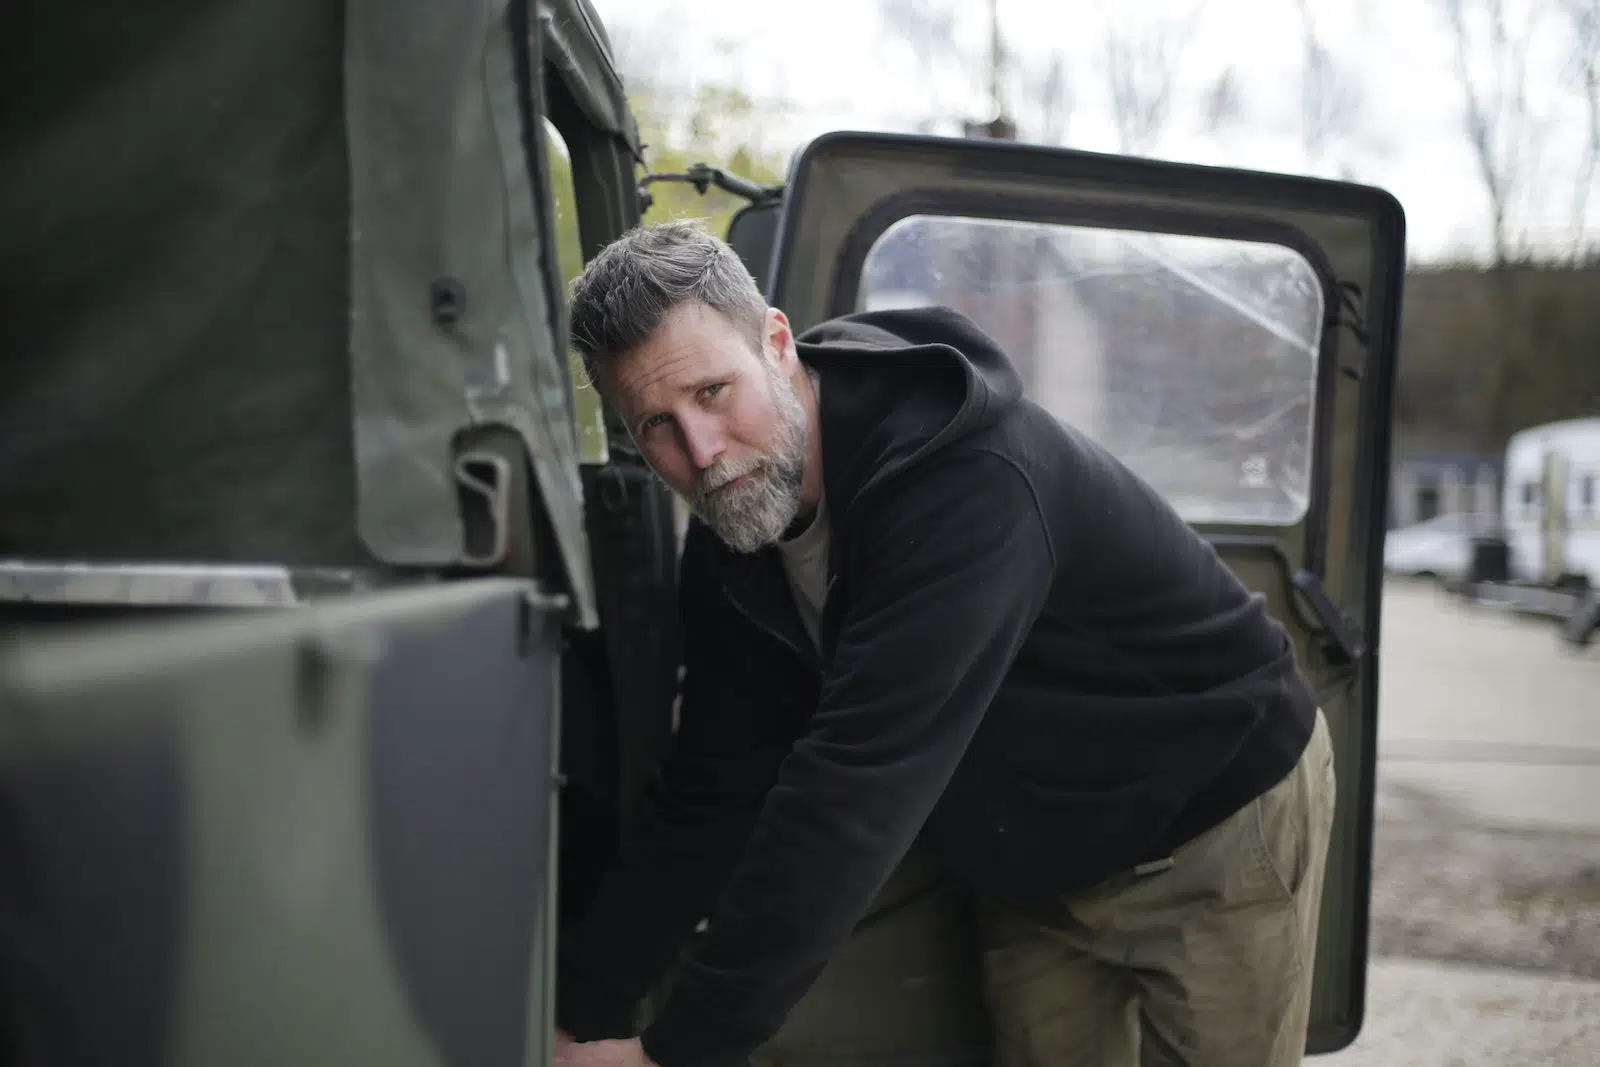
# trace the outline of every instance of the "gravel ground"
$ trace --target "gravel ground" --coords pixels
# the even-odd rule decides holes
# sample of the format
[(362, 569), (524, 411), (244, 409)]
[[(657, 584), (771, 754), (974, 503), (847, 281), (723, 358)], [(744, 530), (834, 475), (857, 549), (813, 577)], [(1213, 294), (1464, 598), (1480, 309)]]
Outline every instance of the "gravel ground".
[(1368, 976), (1368, 1012), (1361, 1036), (1349, 1050), (1311, 1061), (1323, 1067), (1600, 1067), (1600, 836), (1587, 833), (1495, 829), (1474, 825), (1446, 803), (1386, 781), (1379, 792), (1381, 817), (1375, 841), (1371, 958)]
[(1386, 591), (1379, 777), (1367, 1015), (1362, 1034), (1350, 1049), (1311, 1061), (1325, 1067), (1600, 1067), (1600, 763), (1600, 654), (1563, 652), (1550, 625), (1471, 608), (1426, 588), (1400, 584)]
[(1381, 787), (1380, 818), (1375, 839), (1371, 950), (1375, 956), (1416, 958), (1523, 969), (1577, 978), (1600, 979), (1600, 836), (1588, 832), (1512, 830), (1474, 825), (1445, 803), (1404, 785), (1386, 781)]
[(1600, 1063), (1600, 983), (1504, 970), (1422, 961), (1389, 959), (1375, 961), (1369, 971), (1369, 1012), (1362, 1035), (1350, 1049), (1310, 1061), (1317, 1067), (1594, 1067)]

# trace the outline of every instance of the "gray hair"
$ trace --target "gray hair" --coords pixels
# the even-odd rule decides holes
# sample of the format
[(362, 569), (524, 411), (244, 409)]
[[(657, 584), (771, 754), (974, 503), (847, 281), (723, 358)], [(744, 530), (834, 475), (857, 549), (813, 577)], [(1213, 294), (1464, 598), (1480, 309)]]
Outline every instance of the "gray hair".
[(733, 249), (691, 219), (638, 226), (604, 248), (571, 284), (570, 338), (592, 380), (597, 361), (617, 359), (646, 341), (671, 309), (694, 299), (722, 313), (759, 350), (767, 304), (750, 273)]

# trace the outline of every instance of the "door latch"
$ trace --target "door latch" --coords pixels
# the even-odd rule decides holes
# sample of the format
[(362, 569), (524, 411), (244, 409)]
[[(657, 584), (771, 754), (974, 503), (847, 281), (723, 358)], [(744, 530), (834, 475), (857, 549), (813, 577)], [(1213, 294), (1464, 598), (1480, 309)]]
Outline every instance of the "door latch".
[(454, 477), (457, 484), (463, 521), (463, 548), (459, 563), (466, 567), (487, 569), (501, 566), (508, 556), (510, 547), (510, 503), (512, 475), (510, 464), (500, 456), (488, 452), (468, 450), (458, 455), (453, 466)]
[(1351, 665), (1361, 659), (1366, 653), (1364, 639), (1356, 623), (1329, 596), (1319, 576), (1311, 571), (1300, 568), (1292, 576), (1293, 587), (1316, 617), (1321, 629), (1318, 635), (1323, 639), (1325, 652), (1331, 663), (1337, 666)]

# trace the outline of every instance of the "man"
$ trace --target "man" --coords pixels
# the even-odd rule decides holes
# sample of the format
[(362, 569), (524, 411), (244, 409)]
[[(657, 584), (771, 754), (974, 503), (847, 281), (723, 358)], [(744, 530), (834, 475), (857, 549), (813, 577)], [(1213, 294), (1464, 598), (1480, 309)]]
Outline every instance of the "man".
[[(558, 983), (559, 1064), (737, 1065), (776, 1031), (916, 838), (977, 893), (984, 927), (986, 980), (1000, 1067), (1167, 1064), (1275, 1067), (1300, 1061), (1334, 784), (1329, 735), (1283, 630), (1166, 503), (1115, 459), (1026, 399), (1019, 376), (990, 339), (954, 311), (931, 309), (855, 314), (793, 337), (783, 312), (767, 306), (733, 250), (686, 222), (636, 229), (601, 253), (572, 287), (572, 339), (650, 466), (693, 510), (679, 579), (685, 647), (679, 730), (638, 832), (563, 951)], [(703, 918), (710, 924), (677, 973), (663, 1011), (639, 1039), (618, 1039), (642, 994), (665, 973)]]

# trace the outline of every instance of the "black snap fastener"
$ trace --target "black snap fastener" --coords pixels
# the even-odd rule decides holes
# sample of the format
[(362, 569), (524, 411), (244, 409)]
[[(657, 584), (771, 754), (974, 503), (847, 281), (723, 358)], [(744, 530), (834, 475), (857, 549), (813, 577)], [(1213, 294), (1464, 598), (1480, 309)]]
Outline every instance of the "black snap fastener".
[(466, 300), (465, 287), (454, 278), (441, 278), (431, 284), (429, 292), (430, 308), (433, 319), (438, 326), (449, 326), (458, 321), (465, 312)]

